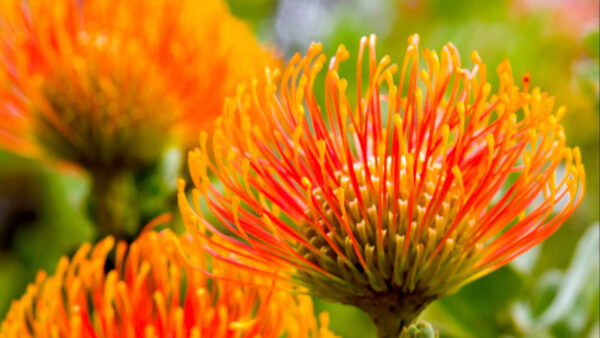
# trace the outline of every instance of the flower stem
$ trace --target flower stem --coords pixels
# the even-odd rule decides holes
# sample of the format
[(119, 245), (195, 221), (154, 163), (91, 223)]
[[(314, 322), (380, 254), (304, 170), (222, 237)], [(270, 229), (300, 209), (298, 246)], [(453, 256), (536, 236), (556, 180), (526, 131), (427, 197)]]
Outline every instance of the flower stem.
[(370, 316), (373, 323), (377, 330), (377, 338), (398, 338), (403, 328), (408, 326), (412, 323), (431, 300), (424, 299), (419, 295), (404, 295), (393, 292), (388, 293), (379, 294), (372, 298), (364, 298), (357, 305)]
[(92, 188), (90, 205), (92, 218), (96, 223), (98, 227), (98, 234), (101, 238), (107, 235), (111, 235), (118, 239), (121, 239), (138, 230), (140, 221), (140, 214), (138, 206), (137, 195), (134, 178), (131, 172), (94, 172), (92, 175)]

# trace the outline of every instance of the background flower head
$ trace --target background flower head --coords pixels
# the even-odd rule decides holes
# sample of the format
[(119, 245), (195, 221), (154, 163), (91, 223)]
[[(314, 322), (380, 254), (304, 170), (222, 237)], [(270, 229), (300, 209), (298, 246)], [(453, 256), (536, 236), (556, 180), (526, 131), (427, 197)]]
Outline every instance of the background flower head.
[[(457, 49), (449, 43), (439, 53), (426, 49), (420, 52), (418, 35), (410, 36), (406, 56), (400, 65), (393, 64), (387, 55), (377, 61), (374, 36), (361, 39), (357, 65), (356, 102), (347, 98), (348, 83), (337, 71), (350, 54), (342, 45), (328, 62), (319, 44), (312, 44), (305, 56), (295, 55), (283, 72), (268, 72), (267, 86), (240, 86), (236, 97), (227, 101), (209, 150), (203, 137), (200, 148), (189, 153), (190, 173), (196, 187), (191, 197), (194, 206), (204, 194), (210, 210), (226, 226), (226, 232), (207, 223), (199, 209), (190, 208), (180, 183), (180, 205), (189, 228), (207, 230), (204, 247), (214, 246), (214, 238), (227, 238), (241, 250), (249, 251), (266, 263), (291, 267), (289, 278), (304, 285), (319, 297), (359, 307), (370, 313), (376, 324), (393, 331), (413, 320), (428, 302), (453, 292), (465, 283), (495, 270), (551, 235), (581, 202), (585, 176), (579, 149), (568, 148), (560, 122), (567, 108), (555, 108), (554, 98), (537, 88), (531, 88), (529, 74), (522, 77), (522, 86), (516, 85), (508, 60), (497, 67), (501, 85), (492, 95), (486, 68), (476, 51), (471, 54), (472, 69), (464, 69)], [(209, 171), (223, 183), (225, 194), (210, 183)], [(319, 101), (313, 89), (322, 80), (325, 100)], [(318, 75), (326, 67), (324, 78)]]
[[(177, 138), (186, 146), (190, 139), (196, 139), (198, 130), (212, 128), (212, 119), (220, 113), (223, 98), (239, 81), (260, 73), (265, 65), (276, 62), (274, 56), (261, 48), (245, 24), (231, 16), (226, 4), (219, 0), (198, 2), (186, 0), (168, 1), (159, 0), (145, 1), (137, 0), (117, 1), (95, 0), (88, 1), (62, 0), (55, 2), (7, 0), (2, 2), (0, 10), (2, 81), (0, 96), (0, 144), (7, 149), (28, 154), (47, 154), (89, 168), (103, 170), (134, 166), (154, 160), (167, 144)], [(242, 52), (245, 58), (237, 58)]]
[[(308, 296), (297, 296), (269, 290), (277, 284), (268, 282), (265, 278), (234, 270), (217, 262), (212, 271), (223, 276), (240, 278), (242, 284), (207, 277), (207, 263), (203, 254), (181, 257), (179, 245), (184, 247), (190, 244), (191, 237), (183, 237), (180, 242), (168, 231), (160, 233), (150, 231), (144, 233), (129, 246), (121, 242), (113, 250), (114, 240), (109, 237), (95, 245), (84, 244), (70, 260), (66, 257), (61, 260), (54, 275), (49, 276), (43, 271), (39, 273), (35, 283), (30, 285), (21, 299), (15, 301), (0, 328), (0, 337), (88, 337), (92, 336), (117, 337), (280, 337), (284, 334), (288, 337), (334, 337), (327, 329), (327, 314), (322, 314), (320, 321), (326, 326), (319, 327), (313, 313), (312, 302)], [(109, 257), (114, 254), (114, 263)]]

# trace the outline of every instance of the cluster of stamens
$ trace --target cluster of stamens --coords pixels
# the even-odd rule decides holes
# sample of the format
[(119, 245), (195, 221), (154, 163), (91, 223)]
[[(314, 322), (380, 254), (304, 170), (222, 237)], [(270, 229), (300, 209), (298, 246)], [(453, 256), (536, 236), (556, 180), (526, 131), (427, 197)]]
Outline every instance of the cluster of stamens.
[[(453, 221), (460, 206), (460, 188), (456, 182), (444, 197), (440, 210), (423, 225), (427, 206), (431, 200), (440, 171), (439, 165), (433, 162), (428, 163), (424, 179), (417, 175), (417, 185), (422, 179), (424, 188), (421, 194), (411, 201), (406, 159), (402, 157), (399, 175), (402, 183), (396, 193), (391, 180), (382, 181), (382, 165), (377, 169), (376, 164), (385, 161), (372, 159), (368, 162), (370, 181), (375, 190), (368, 189), (362, 162), (354, 165), (360, 197), (356, 196), (347, 168), (342, 172), (335, 172), (338, 185), (335, 189), (336, 201), (326, 198), (320, 187), (312, 190), (317, 209), (308, 214), (314, 221), (301, 223), (299, 230), (310, 247), (300, 245), (298, 250), (307, 260), (344, 281), (340, 284), (323, 282), (321, 275), (301, 272), (300, 277), (305, 283), (314, 284), (318, 294), (331, 299), (352, 299), (346, 295), (350, 292), (357, 296), (372, 296), (378, 293), (391, 291), (404, 294), (415, 293), (435, 299), (452, 290), (463, 277), (460, 270), (471, 268), (480, 246), (474, 246), (468, 250), (463, 250), (469, 237), (470, 231), (476, 220), (469, 217), (462, 219), (451, 237), (443, 238)], [(444, 239), (444, 248), (435, 258), (431, 258), (434, 248)], [(389, 170), (392, 159), (388, 157), (385, 164)], [(409, 204), (414, 203), (413, 212), (409, 212)], [(440, 283), (431, 283), (435, 279)], [(344, 204), (338, 203), (341, 198)]]

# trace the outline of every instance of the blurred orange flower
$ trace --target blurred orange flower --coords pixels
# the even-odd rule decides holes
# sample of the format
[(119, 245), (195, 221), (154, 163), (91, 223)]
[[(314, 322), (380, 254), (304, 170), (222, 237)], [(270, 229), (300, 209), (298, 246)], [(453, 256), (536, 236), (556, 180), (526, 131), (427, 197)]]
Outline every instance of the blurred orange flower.
[(76, 0), (40, 1), (3, 0), (0, 4), (0, 60), (3, 70), (0, 76), (0, 147), (30, 155), (49, 155), (88, 168), (123, 168), (154, 159), (167, 143), (176, 137), (187, 146), (191, 140), (197, 140), (199, 129), (211, 129), (213, 119), (220, 113), (224, 97), (239, 81), (260, 74), (266, 64), (277, 64), (273, 54), (261, 48), (246, 25), (231, 15), (224, 1), (162, 0), (130, 0), (122, 1), (92, 0), (80, 1)]
[[(359, 99), (352, 102), (346, 94), (349, 83), (338, 74), (339, 65), (350, 56), (342, 44), (328, 63), (320, 44), (312, 44), (305, 57), (295, 55), (284, 70), (269, 73), (266, 88), (253, 83), (250, 88), (240, 87), (236, 97), (227, 101), (213, 138), (213, 149), (206, 149), (206, 133), (201, 139), (201, 148), (189, 153), (189, 169), (195, 185), (192, 196), (194, 206), (203, 194), (210, 210), (228, 230), (209, 225), (198, 208), (191, 208), (184, 193), (184, 183), (180, 181), (180, 205), (188, 228), (207, 232), (200, 243), (206, 248), (218, 247), (219, 239), (229, 239), (231, 252), (248, 251), (264, 264), (293, 268), (281, 270), (282, 279), (295, 279), (318, 296), (359, 307), (369, 313), (381, 332), (394, 336), (417, 316), (425, 305), (502, 266), (551, 235), (581, 202), (585, 177), (579, 149), (567, 147), (561, 121), (566, 108), (554, 109), (554, 98), (537, 88), (531, 89), (529, 75), (524, 76), (522, 89), (515, 84), (508, 60), (499, 65), (500, 86), (494, 95), (487, 79), (487, 70), (476, 51), (471, 54), (473, 69), (462, 69), (460, 54), (452, 44), (447, 44), (440, 53), (424, 49), (425, 64), (419, 62), (419, 36), (410, 36), (409, 46), (400, 68), (386, 56), (377, 62), (374, 36), (361, 40), (358, 54), (356, 91)], [(323, 66), (328, 65), (324, 80), (324, 100), (320, 101), (313, 89)], [(224, 186), (224, 193), (211, 184), (207, 170), (217, 177)], [(213, 256), (225, 260), (217, 251)]]
[[(66, 257), (61, 260), (53, 277), (40, 272), (35, 283), (29, 286), (24, 296), (13, 303), (0, 329), (0, 337), (242, 337), (334, 337), (326, 327), (328, 319), (326, 312), (321, 315), (321, 329), (314, 318), (311, 298), (305, 295), (296, 296), (267, 289), (278, 285), (260, 276), (253, 276), (243, 271), (234, 271), (228, 266), (217, 262), (213, 267), (213, 272), (224, 276), (241, 278), (243, 284), (208, 278), (203, 269), (208, 265), (201, 254), (189, 256), (185, 262), (179, 252), (178, 245), (186, 246), (191, 244), (188, 236), (176, 241), (172, 233), (166, 232), (145, 232), (128, 247), (121, 241), (113, 252), (114, 241), (110, 236), (93, 247), (88, 244), (83, 245), (70, 261)], [(114, 269), (110, 267), (107, 257), (115, 253)]]

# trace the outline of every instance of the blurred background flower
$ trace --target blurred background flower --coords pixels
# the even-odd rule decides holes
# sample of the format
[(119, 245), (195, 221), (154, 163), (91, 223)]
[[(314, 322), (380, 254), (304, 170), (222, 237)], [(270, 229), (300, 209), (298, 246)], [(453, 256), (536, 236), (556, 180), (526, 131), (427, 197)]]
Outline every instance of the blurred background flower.
[[(465, 287), (458, 293), (431, 306), (421, 317), (432, 321), (443, 337), (558, 336), (598, 336), (598, 293), (597, 228), (594, 224), (599, 218), (598, 180), (599, 122), (599, 45), (597, 1), (591, 0), (550, 2), (507, 0), (489, 2), (473, 0), (454, 1), (434, 0), (304, 0), (300, 1), (272, 0), (229, 0), (231, 12), (248, 23), (262, 42), (275, 44), (287, 58), (299, 51), (304, 53), (312, 40), (323, 41), (328, 55), (333, 55), (339, 43), (344, 43), (349, 51), (356, 51), (360, 36), (377, 33), (380, 55), (387, 52), (395, 61), (405, 53), (405, 37), (418, 31), (425, 47), (437, 50), (450, 40), (462, 51), (467, 52), (476, 49), (492, 71), (504, 58), (510, 58), (515, 78), (530, 72), (532, 86), (539, 86), (555, 96), (557, 104), (567, 106), (568, 110), (563, 120), (569, 146), (580, 146), (587, 174), (586, 195), (581, 205), (561, 229), (541, 246), (509, 265)], [(4, 314), (10, 301), (21, 295), (40, 267), (52, 272), (60, 255), (73, 253), (79, 244), (93, 237), (95, 231), (85, 215), (86, 197), (90, 189), (89, 182), (80, 175), (56, 170), (8, 153), (0, 153), (0, 291), (0, 318)], [(176, 178), (179, 174), (182, 151), (175, 146), (136, 176), (139, 207), (146, 220), (172, 207)], [(345, 337), (372, 337), (374, 331), (367, 316), (349, 307), (315, 300), (316, 311), (327, 309), (331, 314), (331, 327), (334, 332)], [(349, 64), (341, 69), (350, 83), (356, 80), (355, 66)], [(493, 88), (499, 84), (495, 72), (488, 71)], [(462, 57), (469, 66), (467, 53)]]
[(277, 66), (278, 60), (274, 53), (261, 47), (247, 25), (231, 15), (225, 2), (213, 0), (200, 3), (188, 0), (168, 1), (146, 1), (62, 0), (54, 2), (7, 0), (0, 6), (0, 59), (2, 66), (0, 89), (0, 144), (5, 150), (37, 158), (51, 164), (62, 163), (84, 169), (91, 179), (90, 215), (102, 233), (119, 236), (135, 234), (141, 225), (136, 174), (159, 162), (168, 147), (186, 148), (192, 141), (196, 141), (200, 130), (210, 130), (226, 94), (234, 90), (238, 82), (263, 72), (266, 65)]
[[(93, 0), (88, 1), (62, 0), (49, 5), (41, 1), (16, 1), (3, 1), (1, 15), (3, 82), (0, 139), (7, 150), (20, 151), (31, 156), (44, 152), (58, 160), (71, 162), (90, 171), (117, 171), (151, 162), (177, 137), (195, 141), (200, 130), (212, 129), (212, 119), (220, 114), (223, 97), (234, 89), (238, 82), (261, 73), (266, 65), (274, 66), (278, 64), (274, 54), (260, 48), (254, 36), (243, 23), (231, 16), (225, 3), (215, 0), (199, 3), (187, 0), (171, 1), (115, 1)], [(177, 128), (183, 129), (185, 135), (173, 135)]]

